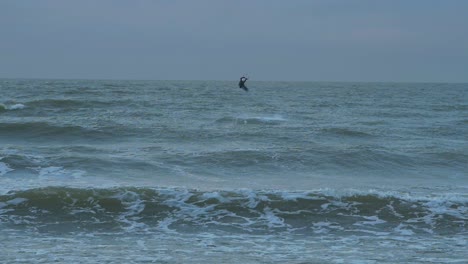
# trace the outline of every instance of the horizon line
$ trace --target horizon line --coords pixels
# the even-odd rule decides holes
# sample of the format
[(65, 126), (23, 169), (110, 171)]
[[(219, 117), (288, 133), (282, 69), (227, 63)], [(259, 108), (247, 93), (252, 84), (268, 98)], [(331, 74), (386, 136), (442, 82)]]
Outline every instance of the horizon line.
[[(193, 81), (224, 82), (237, 81), (237, 79), (228, 80), (216, 79), (150, 79), (110, 78), (88, 78), (84, 77), (80, 78), (69, 78), (55, 77), (51, 78), (47, 77), (0, 77), (0, 80), (63, 80), (90, 81)], [(415, 84), (419, 83), (421, 84), (425, 83), (446, 84), (468, 84), (468, 81), (400, 81), (396, 80), (388, 81), (380, 81), (375, 80), (373, 81), (367, 80), (363, 81), (351, 80), (263, 80), (265, 79), (255, 80), (249, 79), (250, 82), (280, 82), (303, 83), (413, 83)]]

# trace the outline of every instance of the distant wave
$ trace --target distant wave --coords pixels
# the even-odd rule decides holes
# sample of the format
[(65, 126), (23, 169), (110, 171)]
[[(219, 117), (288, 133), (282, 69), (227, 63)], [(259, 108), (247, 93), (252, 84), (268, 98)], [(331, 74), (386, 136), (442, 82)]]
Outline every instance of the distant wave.
[(206, 164), (212, 164), (210, 165), (218, 164), (224, 167), (243, 167), (253, 165), (259, 165), (264, 164), (278, 160), (284, 161), (287, 159), (289, 165), (293, 165), (295, 161), (299, 161), (301, 159), (297, 157), (284, 156), (280, 156), (274, 153), (268, 151), (252, 149), (241, 149), (237, 150), (231, 150), (208, 152), (204, 152), (190, 158), (190, 159), (201, 165)]
[(287, 121), (286, 119), (281, 116), (273, 115), (275, 116), (263, 116), (241, 117), (234, 117), (228, 116), (220, 118), (215, 121), (218, 123), (229, 123), (250, 124), (278, 124)]
[(353, 130), (345, 128), (325, 128), (321, 130), (321, 131), (326, 134), (331, 134), (343, 136), (354, 137), (373, 137), (373, 135), (371, 134), (355, 130)]
[(107, 102), (91, 100), (84, 100), (64, 99), (45, 99), (41, 100), (36, 100), (28, 102), (26, 104), (31, 107), (38, 108), (48, 108), (67, 109), (71, 109), (69, 108), (75, 109), (84, 107), (89, 108), (103, 106), (107, 106), (112, 103)]
[(22, 104), (18, 103), (17, 104), (9, 105), (0, 104), (0, 112), (6, 111), (9, 110), (17, 110), (24, 109), (26, 106)]
[(312, 192), (257, 191), (251, 190), (202, 192), (194, 190), (178, 189), (125, 188), (103, 189), (78, 189), (58, 187), (50, 187), (9, 193), (0, 196), (0, 224), (14, 226), (32, 225), (40, 229), (56, 228), (58, 222), (67, 230), (83, 229), (117, 231), (134, 230), (134, 228), (178, 231), (190, 229), (207, 228), (252, 233), (288, 232), (302, 234), (327, 233), (357, 233), (438, 234), (460, 234), (466, 232), (466, 223), (468, 219), (468, 198), (459, 196), (449, 197), (415, 197), (374, 192), (341, 194), (328, 190)]
[(207, 168), (261, 168), (268, 171), (275, 171), (279, 169), (297, 169), (312, 172), (318, 170), (332, 171), (348, 175), (353, 172), (376, 173), (380, 175), (397, 171), (404, 173), (412, 173), (414, 168), (448, 167), (459, 168), (467, 168), (466, 161), (466, 155), (458, 151), (426, 153), (416, 156), (408, 154), (363, 146), (359, 147), (341, 148), (328, 147), (304, 148), (298, 147), (292, 148), (232, 148), (212, 150), (197, 151), (183, 157), (178, 153), (167, 153), (161, 161), (171, 163), (175, 161), (180, 165), (185, 165), (202, 169)]
[(60, 126), (54, 125), (44, 122), (27, 122), (25, 123), (0, 123), (0, 136), (8, 137), (9, 140), (16, 138), (25, 139), (46, 139), (60, 140), (77, 138), (75, 139), (103, 139), (113, 134), (108, 132), (104, 132), (96, 130), (84, 128), (79, 126)]
[(454, 104), (452, 105), (440, 105), (434, 106), (432, 110), (437, 111), (445, 112), (458, 111), (468, 111), (468, 104)]

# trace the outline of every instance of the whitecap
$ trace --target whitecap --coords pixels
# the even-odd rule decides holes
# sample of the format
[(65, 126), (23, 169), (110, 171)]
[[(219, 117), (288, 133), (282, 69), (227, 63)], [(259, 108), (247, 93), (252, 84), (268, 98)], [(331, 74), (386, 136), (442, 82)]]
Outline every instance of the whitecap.
[(356, 225), (360, 226), (365, 225), (374, 225), (386, 223), (386, 221), (381, 219), (377, 216), (363, 216), (364, 219), (366, 219), (366, 221), (363, 221), (353, 224)]
[(0, 111), (13, 110), (17, 110), (24, 109), (26, 106), (23, 104), (17, 103), (19, 104), (15, 104), (10, 106), (4, 104), (0, 104)]
[(230, 201), (230, 199), (224, 197), (218, 192), (206, 192), (208, 193), (203, 193), (202, 196), (203, 198), (208, 200), (209, 199), (215, 199), (219, 201), (221, 203), (226, 203)]
[(63, 167), (60, 167), (52, 166), (50, 167), (40, 168), (39, 171), (39, 177), (50, 176), (56, 176), (64, 173)]
[(10, 110), (15, 110), (24, 109), (25, 107), (25, 105), (21, 104), (15, 104), (7, 108)]
[[(12, 169), (7, 166), (8, 165), (2, 162), (0, 162), (0, 176), (2, 176), (6, 174), (11, 171), (13, 171), (13, 169)], [(1, 157), (0, 160), (2, 159)]]
[(312, 192), (306, 191), (304, 192), (281, 192), (280, 194), (282, 198), (282, 199), (290, 201), (297, 201), (298, 199), (311, 200), (326, 200), (324, 199), (326, 198), (314, 196), (316, 197), (309, 196), (313, 193)]
[(267, 206), (264, 210), (264, 214), (259, 218), (265, 220), (269, 228), (284, 227), (289, 226), (284, 221), (284, 219), (276, 215), (275, 215), (274, 211), (276, 211), (277, 210), (272, 210), (268, 207)]
[(284, 117), (280, 115), (237, 115), (239, 116), (234, 116), (224, 117), (217, 120), (216, 122), (231, 122), (247, 124), (276, 124), (278, 123), (287, 121), (288, 120)]
[(400, 224), (393, 230), (396, 232), (404, 236), (410, 236), (414, 235), (414, 232), (412, 230), (408, 229), (406, 229), (406, 225), (402, 224)]

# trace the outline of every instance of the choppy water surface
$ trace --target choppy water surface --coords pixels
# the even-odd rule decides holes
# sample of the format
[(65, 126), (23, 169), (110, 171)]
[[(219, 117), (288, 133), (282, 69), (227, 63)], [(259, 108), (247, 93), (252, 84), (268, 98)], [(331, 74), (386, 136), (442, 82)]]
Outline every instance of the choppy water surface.
[(249, 82), (249, 94), (235, 87), (237, 82), (203, 81), (84, 81), (62, 80), (0, 80), (0, 238), (3, 242), (0, 253), (5, 263), (48, 262), (207, 263), (302, 263), (391, 263), (400, 262), (423, 263), (462, 263), (467, 260), (468, 180), (468, 86), (464, 84), (328, 83)]

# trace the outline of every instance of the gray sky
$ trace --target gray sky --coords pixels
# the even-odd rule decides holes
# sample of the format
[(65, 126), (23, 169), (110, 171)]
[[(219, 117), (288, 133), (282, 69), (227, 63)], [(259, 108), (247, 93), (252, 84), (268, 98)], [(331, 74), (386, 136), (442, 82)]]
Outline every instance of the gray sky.
[(205, 80), (237, 80), (240, 74), (248, 73), (252, 80), (342, 81), (415, 81), (468, 82), (468, 1), (463, 0), (211, 0), (5, 0), (0, 0), (0, 78), (47, 78)]

